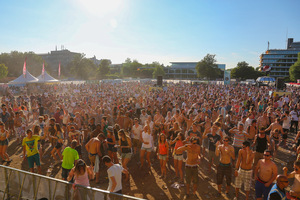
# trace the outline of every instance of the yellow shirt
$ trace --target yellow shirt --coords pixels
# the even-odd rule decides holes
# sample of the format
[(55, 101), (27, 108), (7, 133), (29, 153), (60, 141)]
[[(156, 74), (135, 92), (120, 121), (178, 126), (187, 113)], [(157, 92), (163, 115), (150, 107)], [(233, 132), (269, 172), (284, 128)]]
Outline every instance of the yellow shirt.
[(26, 137), (23, 139), (22, 146), (25, 146), (26, 147), (27, 157), (33, 156), (34, 155), (38, 153), (38, 141), (40, 140), (40, 136), (36, 135), (33, 135), (30, 139)]

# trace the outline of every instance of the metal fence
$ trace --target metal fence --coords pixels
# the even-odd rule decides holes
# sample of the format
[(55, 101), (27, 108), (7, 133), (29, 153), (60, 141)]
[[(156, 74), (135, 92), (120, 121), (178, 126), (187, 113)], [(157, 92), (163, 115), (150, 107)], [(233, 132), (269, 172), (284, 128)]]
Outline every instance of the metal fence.
[(127, 195), (123, 195), (112, 193), (108, 191), (95, 188), (87, 187), (76, 185), (75, 189), (73, 188), (71, 183), (61, 180), (37, 174), (32, 173), (17, 169), (1, 165), (0, 166), (0, 200), (18, 200), (22, 199), (35, 200), (63, 200), (67, 199), (86, 200), (107, 200), (111, 199), (136, 200), (140, 200), (140, 198), (132, 197)]

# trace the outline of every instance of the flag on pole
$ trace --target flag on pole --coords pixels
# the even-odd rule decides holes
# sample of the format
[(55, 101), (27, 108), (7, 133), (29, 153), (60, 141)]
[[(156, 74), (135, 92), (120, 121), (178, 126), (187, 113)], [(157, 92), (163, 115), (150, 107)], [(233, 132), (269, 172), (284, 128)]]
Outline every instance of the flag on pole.
[(23, 77), (26, 78), (26, 63), (27, 57), (26, 57), (24, 62), (23, 69)]
[(59, 62), (58, 75), (59, 79), (60, 78), (61, 72), (61, 62)]
[(45, 61), (43, 61), (42, 75), (43, 78), (45, 74)]

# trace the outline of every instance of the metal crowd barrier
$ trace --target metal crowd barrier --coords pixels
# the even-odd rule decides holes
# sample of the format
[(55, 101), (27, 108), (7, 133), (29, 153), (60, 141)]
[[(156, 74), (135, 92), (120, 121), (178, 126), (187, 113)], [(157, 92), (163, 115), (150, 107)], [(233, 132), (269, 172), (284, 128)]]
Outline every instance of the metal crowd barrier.
[(30, 200), (68, 200), (72, 199), (77, 200), (112, 200), (116, 199), (129, 200), (140, 200), (140, 198), (133, 197), (126, 195), (111, 193), (108, 191), (95, 188), (76, 185), (75, 191), (71, 183), (61, 180), (41, 175), (5, 166), (0, 165), (0, 200), (19, 200), (23, 199)]

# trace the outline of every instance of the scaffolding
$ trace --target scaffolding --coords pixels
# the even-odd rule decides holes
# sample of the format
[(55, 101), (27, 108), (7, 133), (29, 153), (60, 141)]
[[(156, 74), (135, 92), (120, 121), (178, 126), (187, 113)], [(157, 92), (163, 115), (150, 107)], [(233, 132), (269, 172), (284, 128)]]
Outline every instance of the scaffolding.
[(136, 200), (140, 200), (140, 198), (133, 197), (126, 195), (111, 193), (108, 191), (95, 188), (78, 185), (73, 188), (73, 184), (66, 181), (61, 180), (25, 171), (13, 168), (6, 166), (0, 165), (0, 200), (19, 200), (23, 199), (30, 200), (67, 200), (71, 199), (82, 200), (107, 200), (111, 199)]

